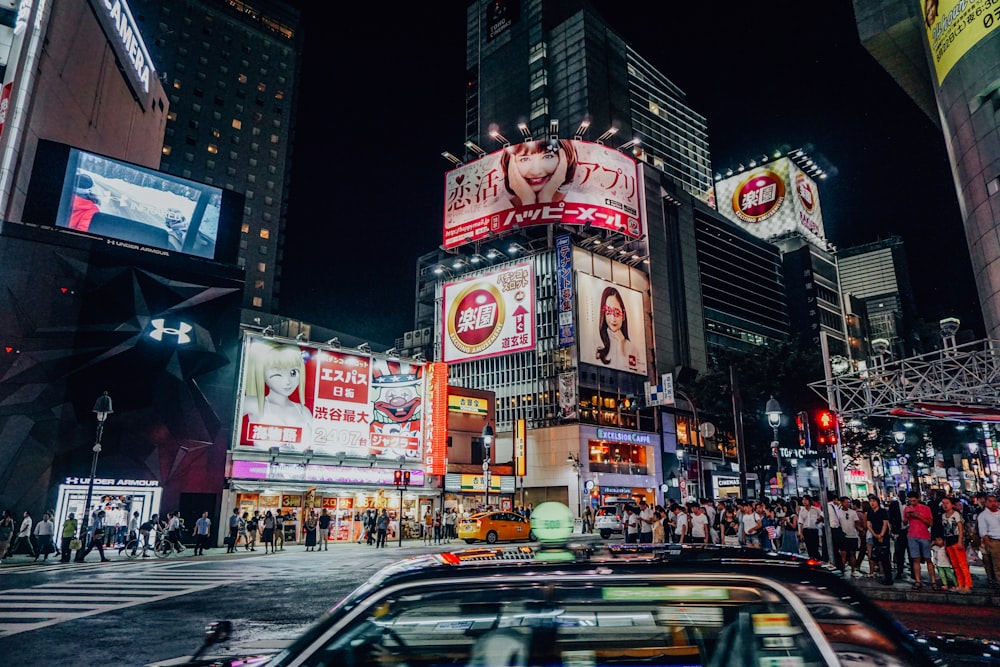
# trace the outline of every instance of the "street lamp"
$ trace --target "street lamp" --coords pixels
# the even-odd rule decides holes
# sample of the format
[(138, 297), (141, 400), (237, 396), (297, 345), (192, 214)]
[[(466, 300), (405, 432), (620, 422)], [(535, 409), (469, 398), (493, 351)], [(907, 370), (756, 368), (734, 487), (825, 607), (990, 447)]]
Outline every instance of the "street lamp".
[(485, 484), (485, 502), (486, 510), (489, 511), (490, 477), (490, 450), (494, 436), (494, 429), (488, 422), (484, 427), (482, 433), (484, 452), (483, 468)]
[(104, 423), (108, 415), (113, 413), (112, 402), (106, 390), (96, 401), (92, 410), (96, 414), (97, 423), (96, 440), (92, 449), (93, 453), (92, 463), (80, 533), (81, 541), (81, 547), (77, 552), (75, 560), (82, 563), (85, 553), (86, 541), (93, 493), (94, 481), (99, 455), (102, 450), (101, 443), (103, 432)]
[(769, 424), (773, 430), (772, 452), (776, 460), (776, 478), (780, 496), (784, 494), (784, 489), (780, 456), (778, 434), (778, 428), (780, 424), (782, 413), (780, 405), (772, 395), (766, 404), (765, 411)]
[(569, 452), (567, 457), (566, 462), (571, 464), (572, 468), (576, 474), (577, 478), (577, 489), (578, 511), (578, 517), (582, 519), (582, 506), (581, 489), (580, 485), (581, 481), (581, 473), (582, 467), (578, 455)]

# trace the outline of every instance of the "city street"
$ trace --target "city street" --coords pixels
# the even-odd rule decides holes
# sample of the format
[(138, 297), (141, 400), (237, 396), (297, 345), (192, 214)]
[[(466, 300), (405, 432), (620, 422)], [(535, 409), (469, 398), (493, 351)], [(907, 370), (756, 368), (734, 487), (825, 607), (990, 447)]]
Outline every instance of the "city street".
[[(428, 547), (417, 541), (406, 541), (401, 549), (394, 543), (382, 550), (352, 543), (331, 544), (329, 551), (305, 552), (302, 545), (291, 545), (274, 555), (242, 551), (228, 556), (223, 548), (212, 549), (205, 557), (190, 556), (190, 548), (181, 556), (128, 560), (109, 549), (110, 563), (100, 563), (94, 553), (87, 563), (32, 562), (28, 557), (15, 557), (0, 567), (0, 655), (24, 655), (29, 661), (49, 664), (143, 665), (191, 654), (198, 647), (207, 622), (226, 618), (234, 623), (234, 637), (218, 653), (245, 652), (290, 639), (380, 567), (399, 558), (466, 545), (459, 543)], [(904, 583), (886, 590), (856, 581), (906, 626), (925, 634), (958, 634), (1000, 642), (1000, 607), (949, 595), (925, 593), (915, 600)]]

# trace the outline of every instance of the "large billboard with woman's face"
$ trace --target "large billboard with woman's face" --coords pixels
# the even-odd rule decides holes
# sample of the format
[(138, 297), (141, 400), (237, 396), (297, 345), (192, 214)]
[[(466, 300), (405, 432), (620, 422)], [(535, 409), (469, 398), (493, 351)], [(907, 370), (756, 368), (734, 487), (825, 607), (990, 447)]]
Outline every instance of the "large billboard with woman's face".
[(577, 285), (579, 325), (577, 331), (580, 349), (579, 358), (581, 362), (643, 375), (647, 374), (645, 327), (645, 312), (642, 293), (583, 273), (577, 273)]
[(464, 361), (535, 349), (535, 307), (533, 270), (531, 263), (522, 263), (503, 270), (455, 282), (446, 283), (443, 288), (442, 337), (442, 360), (447, 363)]
[(642, 235), (641, 209), (643, 193), (635, 160), (619, 151), (599, 144), (575, 140), (546, 140), (517, 143), (446, 173), (443, 246), (449, 248), (517, 228), (547, 224), (588, 225), (593, 228), (611, 230), (636, 239)]
[(277, 447), (282, 451), (302, 451), (309, 449), (321, 454), (365, 458), (373, 454), (378, 458), (394, 460), (403, 455), (409, 461), (419, 462), (422, 453), (424, 366), (396, 360), (318, 347), (248, 334), (244, 346), (239, 436), (236, 451)]

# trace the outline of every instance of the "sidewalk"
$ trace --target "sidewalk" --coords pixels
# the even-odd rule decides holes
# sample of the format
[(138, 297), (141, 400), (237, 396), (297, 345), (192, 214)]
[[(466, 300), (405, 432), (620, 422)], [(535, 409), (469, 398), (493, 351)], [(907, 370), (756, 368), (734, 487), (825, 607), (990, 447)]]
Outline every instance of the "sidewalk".
[(926, 564), (921, 571), (923, 587), (919, 591), (912, 588), (914, 581), (908, 574), (901, 580), (895, 580), (891, 586), (880, 583), (878, 579), (869, 578), (867, 568), (869, 564), (867, 559), (861, 568), (864, 576), (858, 577), (845, 576), (870, 597), (877, 600), (936, 603), (976, 606), (1000, 606), (1000, 589), (990, 589), (983, 566), (969, 565), (973, 583), (972, 593), (964, 594), (953, 591), (942, 591), (933, 589), (927, 578)]

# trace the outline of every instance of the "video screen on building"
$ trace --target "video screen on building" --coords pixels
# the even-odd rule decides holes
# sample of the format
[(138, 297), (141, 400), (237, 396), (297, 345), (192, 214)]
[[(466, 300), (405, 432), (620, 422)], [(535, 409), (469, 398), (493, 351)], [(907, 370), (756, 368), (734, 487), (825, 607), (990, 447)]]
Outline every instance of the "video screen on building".
[(24, 210), (24, 222), (39, 223), (115, 240), (117, 246), (160, 249), (230, 263), (235, 262), (243, 207), (243, 196), (215, 186), (193, 181), (54, 142), (40, 141)]
[(647, 373), (645, 314), (642, 293), (583, 273), (577, 272), (578, 314), (579, 318), (578, 329), (581, 362), (643, 375)]

